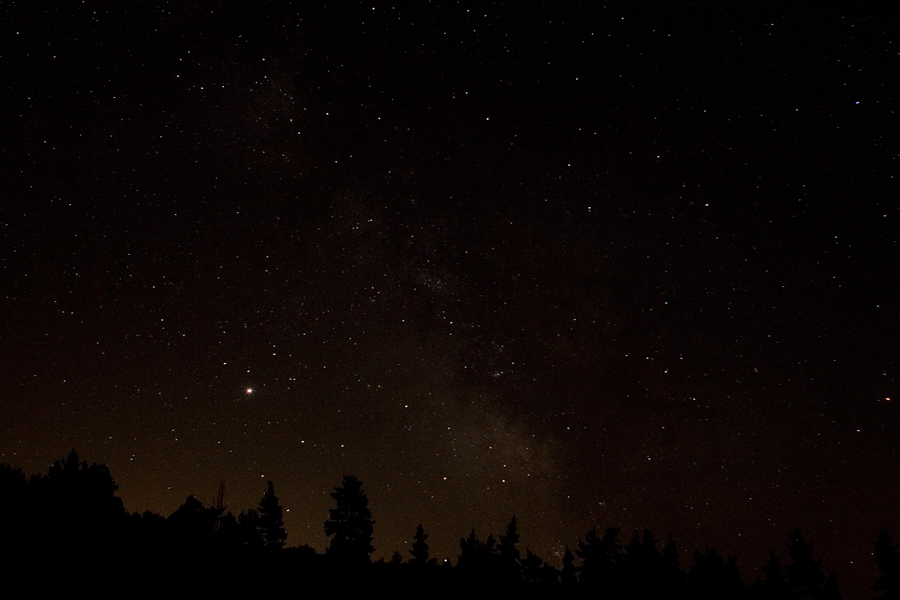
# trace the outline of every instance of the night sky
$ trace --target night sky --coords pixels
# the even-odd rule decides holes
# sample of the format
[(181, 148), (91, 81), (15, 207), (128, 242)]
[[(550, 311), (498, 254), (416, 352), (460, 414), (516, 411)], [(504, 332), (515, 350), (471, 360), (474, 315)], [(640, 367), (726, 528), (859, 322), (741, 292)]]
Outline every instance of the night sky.
[(896, 7), (884, 2), (884, 13), (748, 2), (713, 10), (686, 3), (549, 4), (437, 2), (313, 5), (307, 2), (27, 2), (0, 7), (0, 460), (39, 473), (75, 447), (84, 460), (108, 463), (128, 511), (171, 514), (190, 493), (211, 504), (223, 479), (230, 510), (256, 507), (269, 478), (286, 510), (287, 544), (326, 548), (323, 523), (342, 474), (363, 480), (375, 521), (375, 558), (409, 549), (417, 523), (423, 523), (434, 555), (456, 559), (460, 536), (498, 534), (515, 512), (524, 544), (553, 563), (592, 527), (649, 528), (688, 552), (708, 545), (737, 556), (747, 584), (774, 547), (786, 561), (789, 530), (798, 525), (850, 596), (863, 596), (876, 576), (870, 545), (881, 526), (900, 537), (898, 254), (900, 143), (897, 112), (900, 57)]

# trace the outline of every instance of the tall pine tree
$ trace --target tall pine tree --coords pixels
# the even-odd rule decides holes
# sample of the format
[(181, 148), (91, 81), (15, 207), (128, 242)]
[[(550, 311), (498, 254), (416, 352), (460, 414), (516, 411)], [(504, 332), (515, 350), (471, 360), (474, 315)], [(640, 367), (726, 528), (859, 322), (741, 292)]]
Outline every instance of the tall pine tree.
[(360, 481), (355, 476), (349, 475), (343, 478), (342, 483), (331, 495), (335, 502), (335, 508), (329, 510), (329, 518), (325, 523), (325, 533), (331, 540), (326, 555), (350, 565), (370, 563), (370, 554), (375, 551), (372, 545), (374, 523), (368, 505), (367, 497)]
[(564, 589), (568, 592), (574, 589), (577, 584), (576, 568), (574, 564), (574, 557), (568, 545), (566, 545), (563, 559), (563, 566), (561, 572), (561, 582)]
[(789, 600), (793, 597), (791, 589), (787, 582), (780, 560), (774, 550), (772, 550), (767, 564), (761, 567), (761, 569), (765, 576), (764, 580), (757, 580), (751, 594), (753, 598), (769, 600)]
[[(510, 582), (521, 579), (521, 557), (520, 552), (517, 546), (519, 542), (520, 536), (518, 532), (516, 516), (513, 515), (504, 533), (500, 535), (498, 548), (499, 550), (499, 564), (503, 578)], [(541, 560), (537, 566), (540, 566)]]
[(790, 540), (789, 551), (792, 561), (785, 569), (786, 580), (794, 598), (805, 600), (817, 600), (823, 597), (823, 587), (826, 581), (822, 568), (822, 560), (813, 560), (813, 551), (812, 544), (806, 540), (799, 529), (795, 529), (790, 534)]
[(436, 564), (436, 559), (429, 558), (429, 546), (427, 542), (428, 535), (424, 531), (422, 524), (419, 524), (416, 531), (412, 548), (409, 552), (412, 556), (410, 564), (418, 566), (432, 566)]
[(281, 550), (284, 545), (287, 535), (283, 522), (283, 510), (275, 494), (273, 481), (269, 480), (265, 491), (259, 505), (259, 527), (266, 550), (271, 551)]

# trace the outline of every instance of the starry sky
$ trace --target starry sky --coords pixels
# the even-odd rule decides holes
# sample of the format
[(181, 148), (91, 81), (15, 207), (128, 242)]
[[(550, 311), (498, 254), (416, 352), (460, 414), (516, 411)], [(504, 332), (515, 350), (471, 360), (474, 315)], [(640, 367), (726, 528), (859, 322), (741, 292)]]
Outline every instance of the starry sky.
[(39, 473), (74, 447), (84, 459), (109, 464), (128, 511), (172, 513), (190, 493), (211, 504), (224, 480), (226, 504), (236, 512), (256, 505), (269, 478), (285, 508), (288, 544), (327, 547), (322, 525), (342, 474), (355, 474), (364, 482), (374, 517), (376, 558), (407, 549), (421, 521), (436, 556), (453, 558), (468, 530), (498, 534), (515, 512), (524, 544), (553, 562), (592, 527), (650, 528), (661, 538), (672, 534), (685, 552), (708, 545), (738, 555), (748, 583), (773, 547), (786, 559), (787, 533), (798, 525), (849, 594), (862, 596), (875, 577), (870, 544), (881, 526), (900, 536), (898, 432), (898, 160), (897, 110), (900, 49), (891, 9), (793, 8), (772, 1), (709, 10), (690, 3), (548, 4), (528, 10), (514, 2), (341, 3), (219, 1), (94, 2), (6, 2), (0, 17), (0, 382), (0, 460)]

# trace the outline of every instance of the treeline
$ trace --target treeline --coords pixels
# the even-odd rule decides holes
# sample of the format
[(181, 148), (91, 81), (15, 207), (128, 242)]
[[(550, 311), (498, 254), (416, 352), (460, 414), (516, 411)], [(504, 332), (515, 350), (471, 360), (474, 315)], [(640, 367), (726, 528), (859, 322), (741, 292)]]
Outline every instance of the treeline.
[[(692, 600), (839, 600), (841, 596), (834, 573), (823, 571), (821, 560), (814, 559), (813, 548), (798, 530), (791, 532), (786, 563), (773, 551), (760, 576), (749, 587), (742, 581), (733, 556), (722, 556), (712, 549), (694, 552), (691, 565), (682, 567), (674, 540), (659, 541), (650, 530), (635, 532), (626, 540), (615, 526), (601, 533), (593, 530), (563, 555), (561, 569), (548, 563), (527, 547), (522, 548), (515, 516), (499, 536), (482, 539), (473, 530), (461, 540), (456, 564), (432, 558), (423, 525), (417, 527), (407, 557), (396, 551), (390, 560), (371, 561), (374, 523), (361, 481), (346, 475), (332, 494), (335, 503), (323, 525), (330, 544), (323, 554), (307, 546), (287, 547), (282, 509), (270, 480), (256, 508), (234, 514), (223, 505), (224, 488), (212, 507), (191, 496), (167, 518), (151, 512), (128, 514), (115, 493), (118, 488), (106, 466), (81, 462), (74, 452), (51, 466), (47, 474), (27, 477), (20, 469), (0, 464), (0, 549), (7, 560), (0, 562), (0, 575), (6, 583), (17, 579), (46, 589), (89, 588), (117, 594), (181, 590), (207, 594), (259, 593), (260, 589), (340, 593), (352, 591), (390, 590), (395, 593), (540, 596), (628, 599), (661, 598)], [(879, 600), (900, 600), (900, 554), (890, 535), (882, 529), (874, 543), (874, 558), (881, 575), (872, 587)]]

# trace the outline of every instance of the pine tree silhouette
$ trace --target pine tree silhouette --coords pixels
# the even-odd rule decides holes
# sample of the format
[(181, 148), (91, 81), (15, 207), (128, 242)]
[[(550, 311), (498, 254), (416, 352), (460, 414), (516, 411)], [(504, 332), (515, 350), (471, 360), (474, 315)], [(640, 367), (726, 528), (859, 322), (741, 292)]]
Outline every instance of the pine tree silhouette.
[(337, 505), (329, 511), (330, 518), (325, 522), (325, 534), (332, 539), (326, 553), (331, 557), (350, 565), (359, 565), (371, 562), (370, 554), (375, 551), (372, 545), (374, 523), (368, 505), (368, 501), (361, 482), (354, 476), (348, 474), (331, 495)]
[(626, 548), (623, 560), (623, 572), (624, 584), (629, 593), (637, 597), (660, 597), (669, 591), (663, 588), (664, 582), (662, 575), (662, 557), (657, 546), (657, 541), (652, 531), (644, 529), (642, 537), (636, 530)]
[(694, 563), (688, 574), (690, 592), (692, 597), (698, 600), (740, 600), (748, 597), (741, 581), (739, 572), (736, 565), (738, 559), (732, 555), (724, 559), (710, 547), (703, 553), (694, 551)]
[[(499, 552), (499, 567), (501, 570), (500, 574), (507, 582), (511, 582), (521, 579), (522, 575), (521, 555), (517, 546), (520, 538), (517, 527), (517, 520), (514, 514), (510, 520), (504, 533), (500, 535), (498, 548)], [(539, 559), (535, 569), (538, 569), (543, 561)]]
[(813, 549), (811, 543), (807, 542), (799, 529), (791, 531), (790, 538), (789, 553), (793, 562), (785, 568), (787, 582), (794, 598), (806, 600), (818, 600), (824, 596), (823, 587), (826, 581), (822, 568), (822, 560), (813, 560)]
[(435, 566), (436, 560), (429, 557), (429, 546), (426, 541), (428, 536), (424, 531), (422, 524), (419, 524), (416, 531), (412, 548), (409, 552), (413, 556), (408, 563), (418, 566)]
[(202, 502), (192, 495), (187, 497), (184, 503), (174, 512), (167, 519), (168, 528), (174, 538), (176, 546), (175, 551), (181, 554), (206, 554), (212, 547), (215, 530), (220, 516), (215, 508), (205, 507)]
[(685, 572), (681, 569), (678, 550), (674, 539), (670, 536), (663, 549), (661, 557), (660, 574), (662, 582), (662, 586), (666, 591), (666, 596), (672, 600), (676, 600), (686, 597), (687, 593), (687, 577)]
[(258, 512), (254, 509), (249, 509), (240, 513), (238, 517), (239, 538), (244, 549), (252, 552), (264, 550), (265, 545), (260, 527), (260, 517)]
[(769, 561), (761, 569), (765, 576), (764, 580), (756, 582), (752, 591), (751, 597), (769, 600), (790, 600), (792, 597), (791, 590), (787, 583), (782, 565), (777, 555), (774, 551), (771, 551)]
[(461, 551), (457, 563), (459, 569), (467, 570), (484, 574), (492, 571), (496, 565), (496, 561), (498, 557), (496, 553), (496, 543), (492, 535), (489, 535), (485, 542), (481, 542), (474, 529), (473, 529), (468, 537), (460, 539), (460, 547)]
[(514, 514), (506, 528), (505, 533), (500, 535), (499, 543), (500, 556), (505, 561), (514, 563), (520, 560), (520, 553), (517, 547), (520, 537), (517, 528), (517, 520)]
[(829, 570), (829, 573), (823, 588), (823, 596), (824, 600), (842, 600), (842, 595), (839, 590), (836, 575), (834, 572)]
[(108, 551), (111, 541), (126, 515), (121, 500), (114, 493), (118, 489), (106, 465), (81, 462), (74, 448), (65, 459), (55, 462), (50, 468), (46, 477), (34, 476), (29, 480), (29, 488), (33, 492), (35, 524), (37, 529), (35, 541), (42, 537), (40, 552), (56, 552), (64, 555), (78, 552), (84, 555), (94, 555)]
[(583, 542), (579, 540), (576, 555), (581, 559), (582, 563), (579, 569), (579, 581), (584, 590), (593, 593), (598, 591), (616, 597), (621, 594), (622, 579), (621, 574), (621, 564), (622, 560), (621, 547), (618, 540), (620, 528), (616, 527), (609, 527), (602, 538), (598, 537), (596, 530), (591, 530), (587, 533)]
[[(541, 557), (537, 555), (528, 548), (526, 548), (526, 554), (524, 558), (520, 559), (522, 578), (526, 584), (533, 587), (544, 583), (549, 573), (544, 568), (546, 564)], [(554, 574), (554, 584), (555, 582), (555, 572)]]
[(269, 480), (264, 494), (259, 503), (259, 526), (265, 548), (269, 551), (277, 551), (283, 548), (287, 535), (283, 522), (283, 510), (275, 494), (273, 481)]
[(574, 557), (568, 545), (566, 545), (563, 557), (563, 566), (560, 574), (563, 587), (566, 591), (570, 591), (574, 589), (577, 584), (577, 580), (576, 569), (574, 563)]
[(474, 529), (472, 529), (468, 537), (460, 539), (460, 554), (457, 560), (457, 568), (461, 570), (475, 568), (480, 561), (480, 556), (483, 546)]

